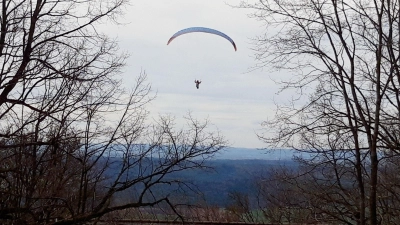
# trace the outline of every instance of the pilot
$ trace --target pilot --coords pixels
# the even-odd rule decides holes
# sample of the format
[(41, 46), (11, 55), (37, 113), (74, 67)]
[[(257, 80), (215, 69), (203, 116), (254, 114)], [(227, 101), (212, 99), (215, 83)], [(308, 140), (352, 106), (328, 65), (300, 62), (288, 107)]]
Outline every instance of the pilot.
[(197, 90), (198, 88), (199, 90), (199, 85), (201, 82), (202, 81), (196, 80), (195, 81)]

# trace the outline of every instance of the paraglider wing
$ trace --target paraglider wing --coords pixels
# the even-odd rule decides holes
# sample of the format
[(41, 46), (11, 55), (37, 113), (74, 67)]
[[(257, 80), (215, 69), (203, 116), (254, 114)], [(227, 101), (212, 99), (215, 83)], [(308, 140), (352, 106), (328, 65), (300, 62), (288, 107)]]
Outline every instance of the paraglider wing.
[(192, 28), (187, 28), (179, 31), (172, 36), (169, 40), (167, 44), (167, 45), (173, 40), (177, 37), (184, 34), (195, 32), (201, 32), (213, 34), (218, 35), (230, 41), (236, 51), (237, 50), (236, 45), (232, 39), (227, 35), (217, 30), (215, 30), (210, 28), (200, 27), (190, 27)]

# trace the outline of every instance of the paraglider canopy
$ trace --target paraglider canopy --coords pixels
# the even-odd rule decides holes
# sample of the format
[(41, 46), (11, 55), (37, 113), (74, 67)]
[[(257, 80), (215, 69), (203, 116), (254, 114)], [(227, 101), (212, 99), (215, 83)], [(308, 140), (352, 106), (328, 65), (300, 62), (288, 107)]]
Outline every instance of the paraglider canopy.
[(191, 27), (179, 31), (174, 34), (169, 40), (167, 44), (168, 45), (173, 40), (177, 37), (184, 34), (196, 32), (200, 32), (214, 34), (222, 37), (230, 41), (236, 51), (237, 50), (235, 42), (227, 35), (217, 30), (209, 28), (201, 27)]

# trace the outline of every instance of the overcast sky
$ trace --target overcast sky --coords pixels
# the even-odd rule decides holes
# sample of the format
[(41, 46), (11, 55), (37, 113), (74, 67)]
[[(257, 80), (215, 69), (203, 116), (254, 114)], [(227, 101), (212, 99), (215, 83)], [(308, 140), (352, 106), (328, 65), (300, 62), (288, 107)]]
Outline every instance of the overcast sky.
[[(138, 75), (142, 70), (146, 71), (148, 78), (157, 97), (148, 108), (151, 112), (151, 116), (156, 118), (158, 114), (170, 114), (176, 118), (179, 126), (181, 126), (182, 118), (190, 112), (195, 118), (202, 119), (209, 118), (214, 129), (219, 129), (233, 147), (260, 148), (266, 146), (257, 138), (256, 133), (260, 131), (262, 122), (274, 114), (277, 88), (276, 84), (271, 80), (271, 76), (278, 76), (268, 70), (251, 70), (255, 65), (253, 47), (251, 39), (263, 34), (264, 28), (261, 23), (248, 17), (249, 10), (233, 8), (226, 4), (238, 5), (241, 0), (231, 0), (227, 1), (219, 0), (208, 1), (200, 0), (132, 0), (131, 5), (126, 8), (126, 14), (120, 21), (128, 24), (122, 26), (113, 26), (108, 28), (111, 34), (117, 36), (121, 49), (130, 54), (124, 74), (124, 78), (128, 87), (130, 79)], [(238, 47), (236, 52), (231, 44), (226, 40), (218, 36), (201, 33), (194, 33), (178, 37), (170, 45), (166, 45), (169, 38), (176, 32), (182, 29), (196, 26), (207, 27), (219, 30), (232, 38)], [(194, 79), (202, 80), (199, 90), (195, 88)]]

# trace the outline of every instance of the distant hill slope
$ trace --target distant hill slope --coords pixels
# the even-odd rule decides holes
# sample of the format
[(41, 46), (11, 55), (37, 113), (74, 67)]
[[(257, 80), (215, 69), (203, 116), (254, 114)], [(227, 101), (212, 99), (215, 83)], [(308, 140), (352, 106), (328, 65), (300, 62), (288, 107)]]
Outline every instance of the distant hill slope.
[[(211, 169), (205, 170), (187, 170), (172, 174), (165, 177), (167, 179), (185, 181), (194, 184), (197, 190), (204, 195), (204, 200), (199, 196), (187, 196), (189, 202), (196, 203), (205, 200), (207, 204), (221, 207), (225, 207), (229, 205), (231, 201), (229, 197), (229, 193), (238, 192), (245, 194), (251, 194), (256, 191), (254, 185), (255, 178), (263, 175), (267, 175), (272, 168), (276, 168), (280, 166), (289, 167), (295, 167), (298, 165), (291, 159), (294, 151), (286, 150), (277, 150), (271, 151), (246, 148), (226, 148), (216, 155), (213, 159), (206, 162)], [(161, 192), (171, 191), (175, 186), (163, 185), (156, 189)], [(109, 169), (108, 174), (112, 177), (118, 170), (118, 166)], [(119, 195), (118, 200), (129, 198), (129, 192)], [(177, 193), (177, 198), (186, 198), (181, 194)], [(114, 158), (117, 166), (120, 158)]]
[(241, 148), (227, 147), (219, 152), (215, 157), (214, 159), (228, 159), (232, 160), (243, 159), (248, 159), (271, 160), (290, 160), (293, 156), (295, 151), (291, 150), (283, 150), (279, 149), (275, 150), (260, 149), (252, 148)]
[(271, 160), (249, 159), (238, 159), (234, 160), (228, 159), (217, 159), (208, 162), (208, 165), (215, 169), (211, 171), (184, 171), (178, 174), (174, 175), (174, 177), (182, 180), (190, 181), (198, 187), (199, 191), (203, 193), (206, 201), (209, 204), (221, 207), (225, 207), (229, 205), (231, 201), (229, 197), (229, 193), (234, 192), (239, 192), (245, 194), (253, 194), (256, 190), (254, 184), (255, 178), (265, 175), (273, 168), (278, 168), (279, 166), (290, 167), (296, 167), (297, 165), (293, 160)]

